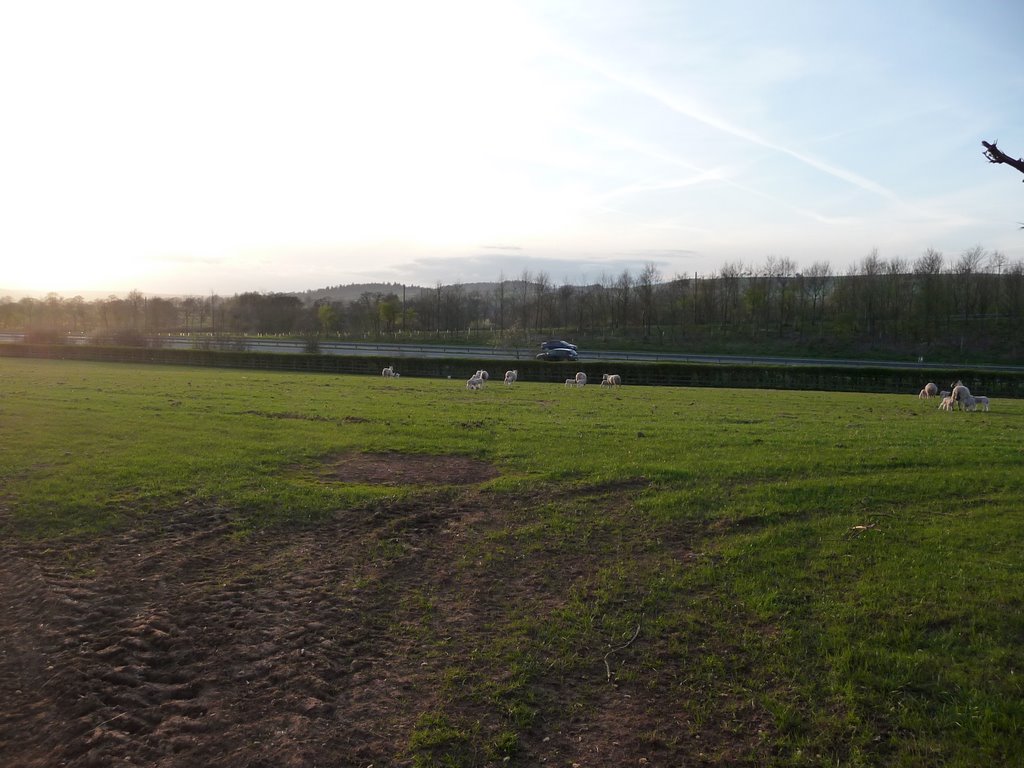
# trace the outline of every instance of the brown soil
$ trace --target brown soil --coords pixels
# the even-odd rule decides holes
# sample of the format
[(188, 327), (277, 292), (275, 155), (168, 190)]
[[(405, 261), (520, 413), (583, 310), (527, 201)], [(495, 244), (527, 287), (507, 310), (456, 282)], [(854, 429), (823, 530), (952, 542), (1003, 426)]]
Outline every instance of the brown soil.
[(366, 453), (352, 452), (329, 458), (321, 475), (327, 479), (344, 482), (393, 485), (432, 485), (439, 484), (462, 485), (480, 483), (499, 476), (498, 470), (488, 462), (456, 455), (403, 454), (390, 452), (382, 453)]
[[(193, 505), (147, 518), (105, 537), (0, 545), (0, 765), (27, 768), (57, 766), (413, 766), (409, 742), (423, 716), (441, 707), (478, 731), (471, 738), (490, 744), (509, 723), (507, 714), (471, 696), (459, 699), (453, 669), (504, 684), (514, 670), (488, 667), (479, 652), (497, 641), (510, 613), (550, 610), (568, 602), (571, 584), (596, 568), (587, 552), (552, 551), (550, 558), (528, 561), (513, 551), (492, 562), (460, 562), (469, 542), (479, 543), (542, 500), (498, 498), (472, 488), (426, 493), (418, 499), (337, 513), (334, 519), (312, 526), (237, 536), (231, 512)], [(652, 673), (641, 683), (615, 685), (606, 680), (603, 648), (598, 647), (580, 678), (560, 676), (534, 683), (538, 717), (518, 731), (518, 749), (510, 759), (470, 744), (456, 765), (543, 765), (578, 766), (749, 764), (766, 727), (764, 712), (738, 704), (694, 734), (694, 718), (674, 673)], [(361, 481), (384, 474), (387, 482), (437, 481), (437, 464), (386, 469), (386, 457), (348, 457), (334, 463), (337, 475)], [(645, 638), (609, 657), (613, 669), (627, 662)], [(470, 462), (455, 474), (487, 476), (489, 469)], [(629, 489), (612, 489), (615, 503), (625, 502)]]

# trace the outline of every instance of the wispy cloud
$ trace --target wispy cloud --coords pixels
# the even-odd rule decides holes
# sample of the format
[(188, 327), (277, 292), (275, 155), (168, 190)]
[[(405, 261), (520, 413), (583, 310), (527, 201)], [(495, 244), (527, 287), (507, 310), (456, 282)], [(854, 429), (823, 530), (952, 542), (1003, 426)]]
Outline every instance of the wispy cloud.
[[(645, 157), (693, 171), (695, 175), (686, 179), (654, 183), (637, 183), (620, 187), (597, 197), (599, 207), (610, 212), (624, 213), (607, 207), (608, 202), (632, 193), (650, 191), (676, 189), (701, 183), (721, 183), (745, 193), (770, 202), (803, 217), (825, 224), (850, 223), (850, 217), (837, 218), (828, 216), (807, 208), (794, 205), (782, 198), (737, 181), (738, 169), (731, 166), (721, 166), (711, 169), (704, 169), (660, 147), (592, 125), (579, 125), (575, 128), (584, 133)], [(670, 228), (663, 223), (656, 228)], [(692, 231), (702, 231), (691, 227), (685, 227)]]
[(805, 165), (863, 190), (897, 203), (903, 203), (896, 193), (882, 185), (859, 174), (820, 160), (802, 152), (769, 140), (751, 130), (735, 125), (704, 106), (693, 101), (684, 99), (636, 76), (626, 75), (605, 62), (582, 53), (562, 43), (551, 40), (552, 49), (563, 58), (629, 90), (652, 99), (676, 113), (752, 144), (792, 158)]
[(654, 192), (681, 189), (698, 185), (703, 183), (722, 180), (722, 174), (716, 170), (710, 170), (690, 177), (651, 182), (639, 182), (623, 186), (600, 195), (594, 201), (599, 204), (617, 198), (645, 192)]

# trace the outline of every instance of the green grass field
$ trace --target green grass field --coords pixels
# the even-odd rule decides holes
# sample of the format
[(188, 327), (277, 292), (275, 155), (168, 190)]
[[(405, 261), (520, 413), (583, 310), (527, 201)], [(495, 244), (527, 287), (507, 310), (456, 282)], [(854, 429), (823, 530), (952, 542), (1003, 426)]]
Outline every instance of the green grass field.
[[(1024, 750), (1024, 401), (995, 400), (989, 413), (945, 413), (918, 397), (800, 392), (624, 387), (617, 390), (492, 381), (483, 392), (466, 391), (463, 381), (350, 377), (2, 359), (0, 363), (0, 523), (5, 541), (59, 547), (62, 540), (97, 540), (158, 521), (182, 507), (228, 509), (235, 543), (273, 531), (312, 531), (339, 516), (424, 505), (481, 514), (466, 525), (443, 578), (424, 572), (421, 589), (380, 591), (394, 612), (367, 632), (405, 633), (431, 662), (430, 695), (405, 713), (410, 724), (390, 758), (403, 765), (535, 764), (552, 734), (620, 718), (630, 725), (630, 765), (645, 748), (652, 765), (673, 764), (978, 766), (1019, 764)], [(473, 487), (342, 482), (324, 477), (323, 466), (355, 451), (465, 456), (491, 463), (500, 475)], [(425, 562), (428, 538), (412, 543), (393, 532), (374, 539), (361, 562), (378, 570)], [(453, 605), (471, 612), (475, 593), (457, 586), (498, 581), (508, 591), (483, 621), (455, 623)]]

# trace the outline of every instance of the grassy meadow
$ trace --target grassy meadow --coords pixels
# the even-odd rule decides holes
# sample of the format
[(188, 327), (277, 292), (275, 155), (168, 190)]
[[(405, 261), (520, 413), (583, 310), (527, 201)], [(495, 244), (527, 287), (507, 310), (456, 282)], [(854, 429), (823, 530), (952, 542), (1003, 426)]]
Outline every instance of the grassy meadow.
[[(493, 381), (481, 392), (466, 391), (464, 381), (376, 378), (0, 358), (0, 529), (5, 540), (59, 545), (66, 537), (102, 537), (127, 526), (153, 524), (185, 504), (229, 509), (238, 541), (267, 530), (308, 529), (339, 515), (410, 503), (454, 507), (471, 493), (482, 517), (466, 529), (449, 575), (528, 584), (468, 636), (449, 629), (444, 601), (427, 586), (413, 594), (384, 595), (419, 623), (383, 626), (378, 631), (412, 632), (438, 672), (399, 753), (409, 765), (531, 764), (549, 727), (595, 718), (611, 689), (630, 720), (652, 756), (693, 755), (694, 764), (971, 766), (1020, 764), (1024, 744), (1024, 401), (995, 400), (989, 413), (946, 413), (912, 393), (901, 395), (634, 387), (569, 389), (560, 385)], [(330, 480), (323, 466), (352, 453), (459, 454), (491, 463), (501, 474), (477, 487), (384, 485)], [(403, 541), (383, 538), (365, 556), (381, 568), (400, 568), (413, 553)]]

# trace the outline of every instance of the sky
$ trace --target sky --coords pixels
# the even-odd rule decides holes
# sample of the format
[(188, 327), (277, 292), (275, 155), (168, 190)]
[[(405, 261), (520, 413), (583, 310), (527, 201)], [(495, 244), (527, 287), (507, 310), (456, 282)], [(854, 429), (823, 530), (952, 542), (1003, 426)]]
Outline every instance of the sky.
[(771, 258), (792, 260), (799, 269), (824, 260), (839, 274), (869, 254), (914, 261), (931, 247), (951, 259), (978, 245), (1013, 262), (1024, 259), (1024, 177), (1011, 167), (986, 163), (980, 142), (996, 140), (1012, 157), (1024, 156), (1024, 4), (1016, 0), (788, 0), (784, 3), (690, 0), (489, 0), (239, 1), (0, 0), (0, 291), (192, 294), (292, 291), (374, 281), (429, 285), (546, 274), (554, 284), (591, 282), (653, 264), (662, 277), (713, 274), (726, 264), (757, 267)]

